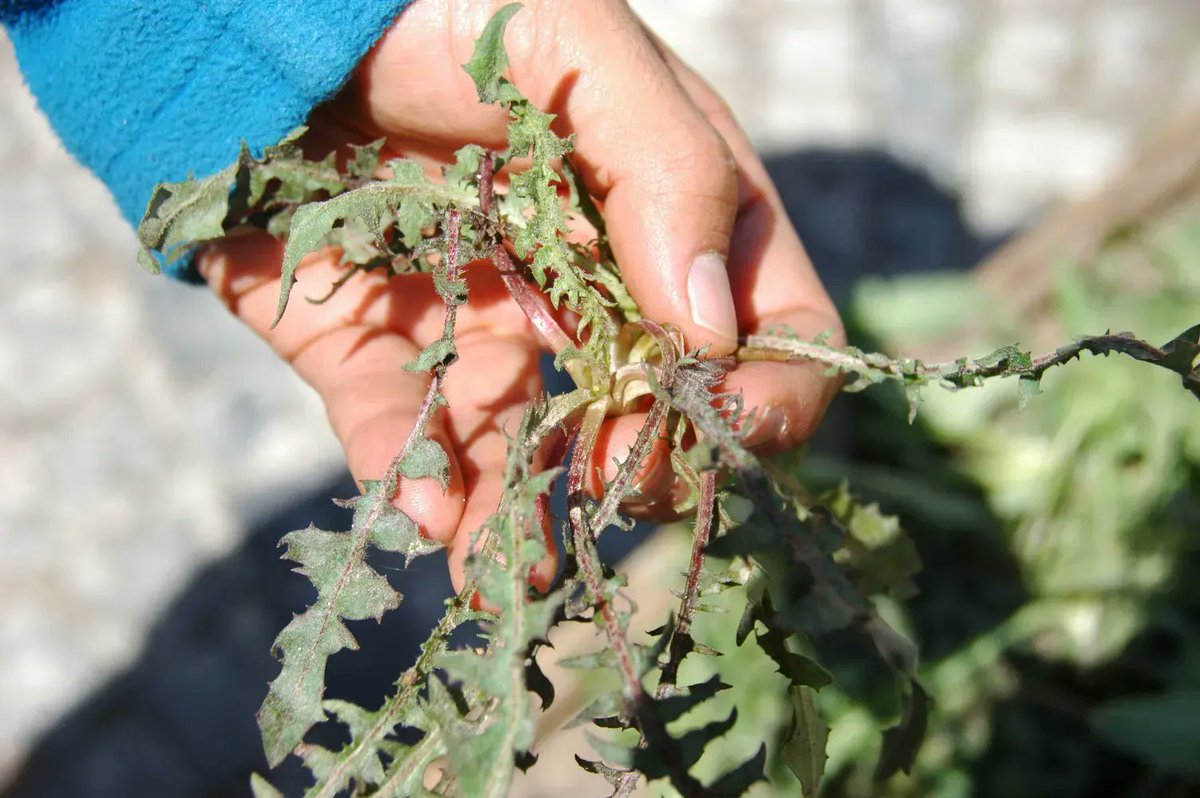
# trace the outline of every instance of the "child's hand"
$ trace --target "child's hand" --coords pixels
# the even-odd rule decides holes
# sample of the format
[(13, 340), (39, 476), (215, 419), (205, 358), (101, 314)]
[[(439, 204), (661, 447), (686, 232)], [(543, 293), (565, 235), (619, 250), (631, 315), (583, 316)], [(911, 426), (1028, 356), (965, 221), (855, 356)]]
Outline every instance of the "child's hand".
[[(678, 325), (691, 347), (710, 345), (712, 354), (729, 354), (739, 336), (786, 324), (804, 337), (841, 329), (837, 314), (814, 271), (758, 158), (719, 97), (644, 28), (622, 0), (529, 0), (509, 25), (510, 78), (535, 104), (558, 115), (558, 132), (575, 134), (575, 160), (591, 192), (602, 201), (611, 241), (627, 285), (648, 318)], [(306, 304), (303, 295), (320, 295), (341, 274), (336, 253), (314, 253), (301, 264), (299, 289), (277, 329), (269, 330), (278, 297), (282, 245), (262, 234), (231, 239), (203, 253), (199, 266), (216, 292), (321, 394), (356, 479), (379, 478), (411, 429), (429, 378), (401, 368), (441, 332), (442, 305), (424, 275), (387, 279), (376, 273), (357, 275), (325, 306)], [(505, 428), (513, 432), (525, 406), (540, 390), (538, 337), (486, 262), (469, 266), (470, 303), (460, 309), (457, 328), (460, 362), (448, 371), (445, 392), (451, 407), (435, 416), (430, 432), (450, 453), (453, 483), (446, 495), (432, 480), (401, 481), (396, 501), (431, 537), (449, 544), (452, 576), (460, 588), (469, 535), (497, 508), (506, 453)], [(390, 152), (436, 164), (467, 143), (505, 147), (507, 113), (479, 104), (472, 81), (461, 68), (497, 3), (474, 0), (416, 0), (363, 63), (343, 95), (313, 118), (315, 134), (330, 145), (387, 136)], [(746, 406), (764, 409), (762, 428), (749, 439), (756, 446), (780, 448), (806, 439), (822, 415), (837, 386), (815, 367), (749, 362), (730, 374), (724, 389), (744, 392)], [(631, 444), (645, 416), (633, 415), (610, 421), (596, 461), (607, 466)], [(645, 488), (664, 499), (671, 487), (668, 472), (652, 464)], [(540, 580), (552, 578), (554, 562), (546, 562)]]

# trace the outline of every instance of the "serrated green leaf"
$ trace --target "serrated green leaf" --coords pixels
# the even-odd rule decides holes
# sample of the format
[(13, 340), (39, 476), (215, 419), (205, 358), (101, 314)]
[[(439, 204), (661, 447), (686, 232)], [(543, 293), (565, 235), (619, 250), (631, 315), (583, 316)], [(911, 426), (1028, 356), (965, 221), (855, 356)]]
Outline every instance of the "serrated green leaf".
[(443, 173), (445, 181), (448, 185), (457, 186), (465, 190), (469, 189), (474, 185), (487, 151), (479, 145), (469, 144), (456, 151), (455, 156), (455, 163), (444, 168)]
[[(365, 265), (386, 257), (384, 250), (380, 247), (376, 235), (367, 229), (366, 224), (360, 219), (354, 218), (345, 221), (343, 225), (330, 231), (327, 240), (328, 245), (342, 248), (341, 263)], [(389, 222), (385, 219), (380, 222), (385, 227)], [(278, 214), (272, 218), (279, 218)]]
[(404, 364), (403, 369), (409, 372), (428, 372), (439, 366), (448, 366), (454, 362), (458, 356), (454, 340), (448, 337), (442, 337), (437, 339), (424, 348), (413, 361)]
[[(518, 230), (512, 244), (522, 258), (531, 258), (530, 271), (539, 287), (543, 287), (555, 309), (565, 304), (580, 313), (578, 335), (589, 334), (582, 353), (589, 360), (594, 374), (607, 374), (609, 344), (615, 334), (608, 308), (613, 302), (604, 298), (591, 284), (594, 265), (590, 257), (581, 257), (582, 251), (573, 249), (567, 238), (567, 221), (558, 190), (561, 179), (553, 167), (573, 150), (571, 139), (558, 137), (550, 128), (555, 117), (535, 107), (502, 75), (508, 63), (503, 41), (504, 26), (520, 6), (511, 3), (495, 15), (479, 40), (475, 55), (466, 67), (475, 83), (482, 101), (502, 104), (510, 110), (509, 157), (530, 156), (531, 164), (526, 171), (510, 175), (510, 190), (502, 200), (505, 208), (511, 209), (516, 201), (527, 199), (532, 207), (532, 214), (517, 213), (507, 216)], [(555, 364), (563, 367), (561, 356)]]
[(312, 202), (298, 209), (293, 218), (281, 268), (281, 291), (273, 326), (281, 319), (296, 279), (295, 272), (302, 258), (325, 245), (330, 234), (338, 226), (357, 221), (383, 248), (387, 224), (394, 224), (407, 245), (414, 248), (421, 240), (422, 230), (437, 223), (435, 208), (470, 203), (471, 197), (460, 189), (429, 183), (422, 167), (410, 161), (393, 161), (388, 164), (395, 172), (392, 180), (372, 183), (344, 193), (323, 202)]
[(156, 188), (138, 228), (138, 236), (142, 249), (138, 262), (151, 271), (158, 271), (161, 264), (151, 253), (160, 252), (166, 265), (173, 264), (201, 243), (218, 239), (225, 235), (224, 224), (229, 211), (229, 199), (240, 165), (240, 162), (204, 179), (190, 178), (181, 182), (160, 184)]
[[(370, 542), (379, 550), (403, 554), (406, 567), (414, 558), (430, 554), (443, 548), (443, 544), (422, 535), (416, 522), (407, 514), (385, 501), (381, 506), (370, 530)], [(376, 483), (364, 481), (367, 496), (371, 496), (378, 488)], [(369, 512), (365, 509), (358, 512)]]
[[(349, 724), (353, 710), (347, 704), (323, 703), (325, 665), (328, 657), (344, 649), (357, 649), (357, 643), (342, 620), (380, 619), (384, 613), (398, 606), (402, 598), (383, 577), (365, 562), (368, 545), (405, 554), (407, 560), (436, 549), (438, 545), (422, 538), (413, 520), (390, 504), (390, 488), (379, 481), (365, 481), (364, 494), (348, 503), (355, 509), (350, 532), (331, 532), (311, 527), (288, 534), (283, 541), (287, 548), (285, 557), (298, 563), (297, 571), (309, 578), (317, 590), (317, 600), (303, 613), (296, 616), (277, 638), (274, 646), (284, 663), (259, 711), (258, 718), (269, 763), (274, 767), (299, 744), (310, 727), (324, 719), (325, 710), (332, 709)], [(360, 758), (354, 772), (363, 779), (376, 772), (370, 761)], [(324, 754), (314, 749), (308, 752), (315, 766)]]
[(381, 153), (386, 141), (384, 137), (365, 145), (351, 145), (353, 156), (347, 163), (347, 173), (353, 177), (367, 180), (374, 179), (381, 162)]
[[(1021, 354), (1019, 348), (1013, 344), (1008, 344), (997, 349), (975, 360), (976, 365), (986, 367), (998, 365), (1006, 363), (1011, 363), (1013, 359)], [(966, 366), (968, 362), (964, 357), (959, 360), (960, 366)]]
[(309, 727), (325, 718), (322, 704), (326, 659), (344, 648), (357, 649), (357, 642), (341, 620), (379, 619), (386, 612), (399, 606), (401, 596), (382, 577), (365, 563), (366, 532), (330, 532), (311, 527), (285, 536), (286, 557), (300, 564), (297, 570), (312, 581), (319, 594), (315, 603), (294, 619), (278, 636), (274, 646), (283, 659), (283, 666), (257, 715), (269, 763), (275, 767), (299, 743)]
[(443, 269), (434, 270), (434, 285), (437, 292), (444, 301), (454, 306), (458, 306), (466, 303), (468, 299), (468, 283), (462, 279), (450, 279)]
[(306, 160), (298, 147), (288, 148), (277, 148), (262, 161), (256, 163), (249, 171), (249, 190), (248, 205), (253, 206), (260, 202), (271, 188), (271, 203), (296, 204), (309, 201), (315, 196), (323, 194), (334, 196), (344, 191), (346, 187), (338, 170), (333, 152), (321, 161)]
[(326, 595), (334, 604), (330, 607), (340, 616), (352, 620), (379, 619), (383, 613), (399, 604), (398, 596), (385, 579), (362, 561), (365, 545), (358, 536), (350, 532), (330, 532), (311, 526), (307, 529), (290, 533), (282, 539), (286, 547), (286, 558), (299, 563), (298, 571), (310, 579), (321, 595)]
[(781, 757), (800, 782), (806, 798), (811, 798), (817, 795), (827, 760), (826, 750), (829, 730), (815, 703), (816, 691), (806, 686), (794, 686), (789, 691), (793, 714), (790, 730), (781, 750)]
[(324, 702), (323, 707), (328, 714), (347, 727), (352, 737), (360, 737), (373, 725), (376, 719), (376, 713), (365, 709), (349, 702), (331, 699)]
[(319, 782), (329, 783), (332, 779), (338, 779), (346, 783), (354, 782), (363, 785), (372, 785), (380, 783), (385, 777), (383, 764), (378, 756), (365, 757), (358, 760), (356, 768), (346, 769), (339, 777), (338, 772), (343, 766), (343, 759), (338, 753), (318, 745), (303, 744), (296, 750), (305, 766)]
[(429, 767), (446, 753), (446, 743), (440, 731), (434, 726), (425, 731), (424, 737), (415, 745), (404, 747), (394, 745), (386, 746), (390, 762), (385, 781), (371, 795), (375, 798), (405, 798), (432, 795), (424, 789), (424, 780)]
[[(405, 245), (411, 250), (417, 250), (423, 241), (425, 229), (435, 226), (438, 221), (435, 211), (435, 202), (424, 190), (432, 187), (424, 168), (421, 164), (410, 159), (398, 159), (387, 162), (393, 173), (389, 183), (409, 188), (411, 193), (403, 195), (392, 210), (395, 218), (395, 227)], [(465, 203), (468, 193), (460, 189), (459, 191)], [(447, 190), (454, 190), (452, 186), (443, 186)]]
[(501, 84), (509, 65), (508, 57), (503, 40), (508, 21), (522, 8), (521, 3), (510, 3), (497, 11), (490, 19), (476, 43), (472, 57), (463, 68), (475, 83), (480, 100), (484, 103), (495, 103), (501, 100)]
[(769, 627), (764, 633), (757, 635), (756, 639), (760, 647), (776, 664), (779, 672), (785, 676), (793, 686), (803, 686), (816, 690), (832, 684), (834, 678), (826, 669), (810, 658), (791, 651), (786, 645), (786, 635), (777, 628)]
[(437, 480), (444, 490), (448, 489), (450, 478), (450, 463), (448, 455), (440, 444), (429, 438), (422, 436), (415, 440), (408, 454), (401, 463), (400, 470), (403, 476), (410, 479), (432, 478)]
[(276, 638), (275, 649), (282, 654), (284, 662), (280, 675), (272, 682), (267, 696), (256, 716), (263, 735), (264, 748), (269, 764), (276, 766), (298, 745), (309, 728), (325, 718), (320, 704), (324, 691), (324, 671), (327, 658), (345, 648), (357, 648), (357, 642), (337, 617), (330, 601), (325, 600), (296, 618)]

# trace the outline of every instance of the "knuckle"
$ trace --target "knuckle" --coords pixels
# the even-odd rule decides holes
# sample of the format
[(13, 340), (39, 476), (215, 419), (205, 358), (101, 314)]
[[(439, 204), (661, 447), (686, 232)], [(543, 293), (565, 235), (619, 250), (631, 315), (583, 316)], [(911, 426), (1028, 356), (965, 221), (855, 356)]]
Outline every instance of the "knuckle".
[(659, 167), (653, 170), (650, 188), (666, 195), (685, 194), (694, 198), (710, 199), (723, 204), (736, 205), (737, 189), (737, 165), (731, 150), (722, 138), (713, 131), (701, 132), (690, 131), (680, 144), (665, 151), (659, 158)]

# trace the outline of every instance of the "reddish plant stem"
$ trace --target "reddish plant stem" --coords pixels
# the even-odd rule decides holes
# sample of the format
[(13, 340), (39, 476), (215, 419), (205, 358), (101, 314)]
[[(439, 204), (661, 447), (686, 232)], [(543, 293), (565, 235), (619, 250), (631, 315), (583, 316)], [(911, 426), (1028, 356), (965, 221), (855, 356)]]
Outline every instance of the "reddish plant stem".
[[(574, 345), (570, 336), (562, 329), (541, 298), (541, 293), (530, 285), (506, 248), (504, 242), (500, 241), (493, 250), (492, 259), (504, 284), (518, 305), (528, 318), (549, 348), (557, 355)], [(491, 219), (495, 201), (494, 170), (494, 155), (487, 151), (482, 160), (479, 175), (480, 209), (486, 218)]]
[(670, 408), (668, 402), (657, 400), (652, 406), (643, 425), (613, 481), (607, 487), (604, 497), (589, 519), (589, 527), (594, 530), (603, 530), (616, 516), (620, 503), (632, 488), (634, 480), (643, 467), (656, 439), (660, 436)]
[(628, 798), (631, 794), (641, 776), (640, 772), (636, 770), (628, 770), (615, 785), (611, 798)]
[[(577, 436), (568, 474), (568, 518), (571, 528), (576, 558), (586, 586), (592, 595), (604, 626), (606, 636), (616, 655), (626, 701), (637, 721), (644, 739), (662, 753), (672, 771), (671, 783), (686, 798), (707, 798), (710, 794), (703, 784), (690, 775), (678, 757), (675, 745), (665, 726), (655, 714), (642, 683), (637, 663), (602, 580), (594, 545), (594, 532), (585, 509), (585, 481), (587, 471), (610, 400), (605, 398), (589, 405)], [(641, 468), (645, 456), (637, 458), (632, 451), (619, 468), (618, 479), (632, 480)], [(597, 512), (591, 518), (607, 519), (604, 514)], [(643, 432), (648, 428), (657, 430), (657, 426), (651, 427), (649, 418)], [(632, 783), (637, 781), (636, 771), (632, 771)], [(610, 485), (610, 495), (615, 495)]]
[[(658, 699), (666, 698), (674, 692), (679, 667), (683, 659), (690, 651), (690, 646), (685, 641), (695, 614), (699, 581), (705, 560), (704, 550), (710, 540), (715, 515), (716, 471), (708, 471), (701, 475), (700, 496), (697, 504), (690, 563), (676, 627), (671, 642), (667, 663), (663, 666), (659, 684), (654, 695)], [(629, 798), (641, 775), (637, 770), (626, 772), (616, 783), (611, 798)]]
[(677, 621), (670, 644), (667, 662), (663, 667), (655, 697), (665, 698), (675, 691), (679, 667), (686, 656), (692, 649), (690, 630), (697, 608), (699, 585), (705, 561), (705, 549), (710, 541), (715, 514), (717, 471), (709, 470), (700, 475), (699, 496), (696, 509), (691, 556)]
[[(383, 489), (363, 522), (353, 553), (355, 559), (364, 556), (370, 537), (370, 532), (391, 500), (398, 486), (402, 463), (424, 433), (435, 411), (448, 365), (439, 363), (433, 370), (431, 380), (419, 410), (415, 423), (399, 453), (393, 458), (382, 479)], [(340, 763), (324, 780), (324, 785), (316, 794), (317, 798), (337, 795), (353, 764), (362, 756), (374, 756), (373, 751), (360, 744), (353, 753)], [(459, 260), (461, 221), (459, 211), (452, 209), (449, 214), (446, 237), (447, 243), (447, 277), (451, 282), (460, 278)], [(443, 334), (452, 338), (456, 321), (457, 307), (452, 301), (445, 301)], [(376, 729), (393, 728), (398, 720), (386, 712), (376, 725)], [(438, 629), (447, 635), (452, 627), (446, 620), (454, 618), (452, 612), (446, 615)], [(432, 662), (432, 653), (437, 647), (430, 646), (423, 654), (418, 663)], [(339, 581), (339, 587), (349, 576), (349, 566)], [(415, 686), (406, 684), (405, 688), (415, 692)], [(373, 735), (368, 734), (364, 740), (376, 739)], [(398, 700), (394, 706), (403, 706), (404, 702)]]
[[(656, 439), (660, 436), (670, 410), (670, 403), (662, 398), (656, 398), (636, 439), (612, 483), (608, 486), (604, 497), (589, 519), (589, 525), (594, 530), (602, 530), (609, 524), (618, 511), (620, 503), (632, 488), (636, 476), (640, 473)], [(668, 334), (657, 324), (644, 320), (638, 323), (657, 341), (662, 357), (662, 363), (657, 378), (664, 389), (670, 389), (674, 383), (677, 359), (675, 348)]]
[(552, 352), (557, 355), (574, 345), (573, 341), (561, 327), (541, 299), (541, 292), (531, 286), (517, 267), (503, 243), (497, 245), (492, 255), (492, 259), (503, 282), (516, 302)]
[(626, 698), (636, 705), (645, 699), (635, 661), (600, 577), (599, 566), (594, 557), (594, 541), (589, 527), (585, 505), (586, 499), (585, 481), (592, 454), (595, 448), (600, 429), (606, 415), (609, 400), (605, 398), (591, 404), (586, 411), (578, 433), (568, 475), (567, 491), (568, 499), (568, 518), (571, 527), (575, 554), (587, 588), (593, 595), (603, 619), (606, 632), (616, 653), (625, 684)]
[(480, 209), (485, 216), (490, 218), (495, 199), (495, 188), (494, 184), (495, 174), (494, 153), (489, 150), (484, 153), (480, 167), (479, 176)]

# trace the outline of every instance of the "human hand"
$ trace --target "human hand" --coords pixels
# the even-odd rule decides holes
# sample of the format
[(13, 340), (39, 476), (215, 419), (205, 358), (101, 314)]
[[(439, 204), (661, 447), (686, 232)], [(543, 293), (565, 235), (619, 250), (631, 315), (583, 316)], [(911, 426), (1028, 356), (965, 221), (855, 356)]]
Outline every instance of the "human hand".
[[(627, 285), (647, 317), (679, 326), (690, 347), (709, 346), (713, 355), (733, 352), (738, 336), (785, 324), (808, 338), (841, 326), (763, 167), (719, 97), (643, 27), (622, 0), (600, 0), (565, 7), (555, 0), (531, 0), (509, 25), (510, 77), (531, 101), (556, 115), (559, 133), (575, 133), (574, 163), (603, 208), (612, 245)], [(426, 276), (356, 275), (324, 306), (295, 302), (273, 330), (283, 244), (260, 234), (234, 237), (209, 248), (197, 262), (205, 278), (230, 309), (269, 342), (321, 396), (356, 479), (378, 478), (412, 429), (429, 377), (405, 372), (402, 366), (441, 334), (441, 303)], [(428, 433), (451, 455), (451, 484), (445, 494), (432, 480), (401, 480), (395, 500), (431, 538), (447, 543), (454, 586), (461, 589), (471, 534), (494, 512), (502, 491), (507, 441), (526, 405), (541, 390), (538, 337), (489, 264), (478, 261), (465, 269), (472, 300), (458, 311), (458, 362), (448, 373), (444, 388), (450, 407), (435, 416)], [(362, 63), (345, 92), (313, 118), (313, 137), (328, 147), (386, 136), (390, 153), (414, 158), (433, 167), (468, 142), (505, 147), (507, 114), (479, 104), (473, 83), (462, 69), (496, 3), (417, 0)], [(781, 448), (808, 438), (837, 387), (811, 366), (747, 362), (730, 373), (723, 389), (743, 393), (746, 407), (760, 408), (759, 423), (746, 440), (752, 447)], [(651, 514), (669, 511), (673, 475), (660, 447), (642, 474), (640, 511)], [(628, 449), (646, 417), (633, 414), (608, 421), (594, 458), (606, 469)], [(326, 250), (306, 257), (298, 271), (301, 291), (311, 284), (320, 293), (343, 273), (337, 253)], [(556, 565), (551, 557), (534, 574), (535, 583), (548, 584)]]

